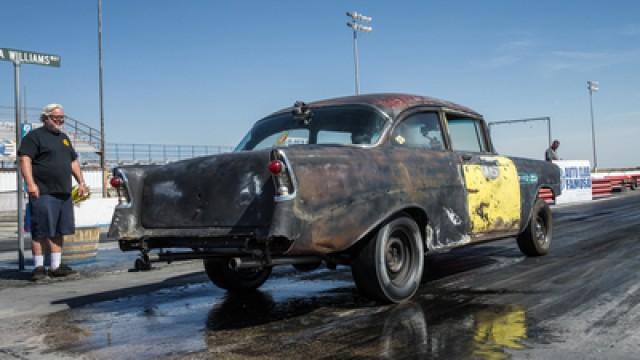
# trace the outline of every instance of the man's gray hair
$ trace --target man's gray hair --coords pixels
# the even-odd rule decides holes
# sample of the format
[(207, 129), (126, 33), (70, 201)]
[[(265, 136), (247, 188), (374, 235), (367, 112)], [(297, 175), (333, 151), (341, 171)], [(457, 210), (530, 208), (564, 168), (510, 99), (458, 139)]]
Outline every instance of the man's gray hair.
[(47, 105), (43, 107), (40, 118), (42, 122), (43, 120), (55, 110), (58, 109), (65, 111), (64, 110), (63, 106), (59, 104), (52, 103)]

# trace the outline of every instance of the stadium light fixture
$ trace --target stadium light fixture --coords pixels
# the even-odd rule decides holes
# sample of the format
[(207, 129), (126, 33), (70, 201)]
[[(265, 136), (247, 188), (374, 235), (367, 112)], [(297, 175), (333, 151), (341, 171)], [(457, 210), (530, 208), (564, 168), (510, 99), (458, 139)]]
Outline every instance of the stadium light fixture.
[(347, 26), (353, 30), (353, 44), (354, 54), (355, 76), (355, 92), (358, 96), (360, 92), (359, 77), (359, 63), (357, 41), (357, 33), (362, 32), (367, 33), (372, 31), (374, 29), (370, 26), (362, 24), (365, 23), (369, 23), (372, 21), (372, 17), (360, 13), (353, 11), (355, 12), (347, 12), (346, 15), (352, 19), (348, 23), (347, 21)]

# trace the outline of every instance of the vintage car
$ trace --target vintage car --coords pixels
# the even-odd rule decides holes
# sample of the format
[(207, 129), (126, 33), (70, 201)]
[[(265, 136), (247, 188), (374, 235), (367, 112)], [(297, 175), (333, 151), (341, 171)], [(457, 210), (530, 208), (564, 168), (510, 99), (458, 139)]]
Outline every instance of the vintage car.
[(302, 271), (309, 271), (324, 263), (331, 269), (339, 265), (350, 265), (357, 288), (366, 296), (382, 302), (400, 302), (411, 298), (419, 288), (425, 267), (424, 256), (430, 253), (502, 238), (516, 237), (519, 248), (528, 256), (545, 255), (549, 249), (552, 233), (552, 217), (549, 207), (537, 194), (542, 188), (556, 195), (560, 193), (559, 169), (553, 164), (541, 161), (501, 156), (495, 152), (483, 117), (471, 109), (453, 103), (428, 97), (400, 94), (373, 94), (338, 98), (310, 103), (298, 102), (257, 122), (233, 152), (190, 159), (159, 166), (124, 166), (115, 169), (111, 184), (118, 189), (119, 200), (108, 236), (118, 239), (122, 251), (142, 251), (135, 268), (147, 270), (152, 262), (203, 258), (205, 271), (214, 284), (231, 292), (257, 289), (267, 280), (274, 266), (289, 264)]

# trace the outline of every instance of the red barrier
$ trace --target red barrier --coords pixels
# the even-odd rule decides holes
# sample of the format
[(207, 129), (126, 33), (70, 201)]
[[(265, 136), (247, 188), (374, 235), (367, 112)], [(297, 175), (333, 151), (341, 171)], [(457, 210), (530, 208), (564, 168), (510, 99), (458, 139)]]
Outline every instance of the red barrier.
[(613, 189), (612, 181), (606, 177), (604, 178), (592, 178), (592, 198), (599, 198), (603, 197), (610, 196)]
[(538, 192), (538, 197), (544, 200), (546, 203), (551, 204), (555, 203), (555, 199), (553, 193), (550, 189), (545, 188), (541, 188)]
[(614, 176), (605, 176), (604, 179), (609, 179), (612, 185), (614, 191), (621, 191), (625, 188), (627, 188), (634, 191), (637, 186), (638, 182), (638, 175), (616, 175)]

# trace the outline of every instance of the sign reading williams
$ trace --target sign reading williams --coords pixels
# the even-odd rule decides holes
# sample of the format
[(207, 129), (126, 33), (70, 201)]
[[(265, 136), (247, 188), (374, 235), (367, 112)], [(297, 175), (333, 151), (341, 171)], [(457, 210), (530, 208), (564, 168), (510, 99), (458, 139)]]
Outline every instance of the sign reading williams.
[(19, 64), (33, 64), (49, 66), (56, 67), (60, 67), (61, 58), (57, 55), (37, 53), (35, 52), (20, 50), (5, 48), (0, 48), (0, 60), (9, 61)]

